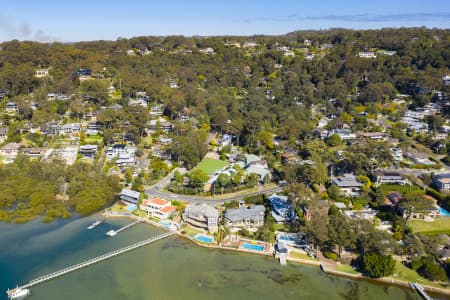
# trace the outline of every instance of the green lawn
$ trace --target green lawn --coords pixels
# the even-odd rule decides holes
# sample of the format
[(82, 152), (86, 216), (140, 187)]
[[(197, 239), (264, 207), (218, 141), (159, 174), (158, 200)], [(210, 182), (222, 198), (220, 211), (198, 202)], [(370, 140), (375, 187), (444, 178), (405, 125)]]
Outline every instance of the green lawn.
[(410, 282), (415, 282), (428, 285), (433, 286), (439, 287), (440, 285), (436, 283), (431, 282), (417, 274), (414, 270), (410, 269), (404, 265), (398, 260), (396, 260), (396, 264), (394, 274), (391, 278), (402, 280)]
[(198, 234), (200, 233), (204, 233), (203, 231), (196, 229), (188, 225), (183, 225), (180, 229), (180, 230), (185, 232), (185, 234), (191, 237), (193, 237)]
[(347, 273), (352, 274), (359, 274), (359, 272), (354, 270), (350, 265), (346, 264), (337, 264), (336, 266), (336, 270), (338, 271)]
[(228, 162), (216, 159), (208, 158), (206, 158), (200, 162), (197, 166), (196, 168), (200, 169), (209, 175), (213, 174), (213, 173), (222, 168), (229, 165), (229, 163)]
[(315, 259), (302, 252), (294, 251), (290, 251), (289, 254), (290, 257), (295, 258), (307, 260), (310, 260), (315, 261)]
[(103, 137), (99, 135), (90, 135), (83, 138), (83, 144), (102, 144), (103, 142)]
[(420, 233), (432, 235), (442, 234), (440, 233), (450, 234), (450, 218), (448, 217), (441, 217), (434, 220), (436, 221), (431, 222), (423, 221), (425, 220), (412, 219), (409, 221), (410, 226), (415, 233)]
[(416, 191), (421, 190), (418, 186), (414, 185), (399, 185), (385, 184), (381, 184), (379, 188), (382, 192), (384, 195), (388, 195), (391, 192), (396, 191), (403, 194), (412, 191)]

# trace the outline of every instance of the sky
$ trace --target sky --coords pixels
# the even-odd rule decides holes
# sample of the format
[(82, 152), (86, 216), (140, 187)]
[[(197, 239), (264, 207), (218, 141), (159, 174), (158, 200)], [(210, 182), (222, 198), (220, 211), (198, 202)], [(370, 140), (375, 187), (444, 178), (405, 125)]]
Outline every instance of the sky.
[(93, 40), (115, 40), (119, 37), (125, 37), (157, 35), (232, 35), (283, 34), (297, 30), (334, 28), (371, 29), (387, 27), (414, 27), (421, 26), (443, 28), (450, 28), (450, 0), (380, 0), (374, 1), (332, 0), (226, 0), (220, 1), (208, 0), (173, 0), (167, 1), (139, 0), (78, 0), (74, 1), (56, 0), (2, 0), (0, 14), (0, 41), (16, 39), (21, 40), (34, 40), (44, 42), (58, 41), (67, 42)]

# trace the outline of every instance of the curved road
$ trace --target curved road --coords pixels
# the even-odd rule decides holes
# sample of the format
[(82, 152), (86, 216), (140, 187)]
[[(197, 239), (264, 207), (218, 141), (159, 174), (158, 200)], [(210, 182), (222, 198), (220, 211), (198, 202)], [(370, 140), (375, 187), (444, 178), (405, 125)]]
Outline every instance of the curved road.
[[(262, 188), (257, 191), (242, 194), (228, 197), (220, 197), (219, 199), (215, 199), (212, 197), (204, 197), (192, 195), (188, 195), (176, 194), (168, 192), (161, 190), (168, 185), (174, 174), (177, 169), (174, 169), (171, 173), (156, 184), (152, 186), (145, 188), (145, 193), (153, 197), (157, 197), (169, 200), (181, 201), (195, 204), (208, 203), (219, 204), (235, 200), (239, 201), (244, 199), (245, 197), (258, 195), (259, 194), (267, 194), (276, 193), (282, 191), (283, 187), (278, 186), (266, 189)], [(177, 171), (183, 172), (182, 168)]]

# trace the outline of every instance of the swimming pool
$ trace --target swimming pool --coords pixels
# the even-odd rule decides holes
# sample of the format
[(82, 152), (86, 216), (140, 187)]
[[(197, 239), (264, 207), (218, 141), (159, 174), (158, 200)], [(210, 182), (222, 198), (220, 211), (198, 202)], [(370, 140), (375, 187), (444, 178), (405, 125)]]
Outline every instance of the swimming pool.
[(160, 221), (159, 224), (160, 224), (164, 227), (168, 229), (171, 229), (172, 225), (172, 222), (170, 221)]
[(450, 212), (445, 209), (441, 207), (439, 207), (439, 211), (440, 215), (447, 217), (450, 217)]
[(284, 241), (288, 241), (291, 242), (295, 241), (293, 237), (287, 236), (280, 236), (279, 235), (278, 240)]
[(199, 241), (205, 243), (211, 243), (213, 242), (213, 238), (205, 235), (203, 235), (199, 234), (194, 237), (194, 238)]
[(245, 249), (257, 251), (262, 251), (266, 248), (262, 245), (258, 245), (246, 243), (243, 243), (242, 246), (243, 249)]
[(137, 209), (137, 205), (133, 204), (129, 204), (128, 206), (127, 204), (127, 210), (132, 211), (136, 210)]

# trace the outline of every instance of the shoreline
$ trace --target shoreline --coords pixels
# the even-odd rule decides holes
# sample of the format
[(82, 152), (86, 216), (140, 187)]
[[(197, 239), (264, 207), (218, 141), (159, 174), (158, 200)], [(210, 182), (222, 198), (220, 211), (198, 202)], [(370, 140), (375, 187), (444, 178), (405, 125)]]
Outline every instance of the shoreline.
[[(352, 274), (328, 268), (320, 263), (320, 261), (314, 260), (308, 260), (297, 258), (290, 258), (288, 255), (287, 260), (294, 263), (320, 267), (325, 274), (333, 276), (337, 276), (359, 281), (366, 281), (382, 285), (393, 286), (410, 289), (409, 282), (402, 280), (384, 277), (375, 279), (364, 276), (361, 273), (357, 274)], [(243, 253), (260, 255), (274, 257), (274, 260), (276, 260), (274, 255), (265, 251), (254, 251), (245, 249), (226, 247), (218, 245), (209, 245), (200, 243), (190, 236), (183, 234), (177, 230), (169, 230), (174, 232), (177, 236), (188, 240), (197, 246), (205, 248), (222, 250)], [(161, 229), (168, 230), (168, 229), (153, 221), (146, 218), (142, 218), (130, 213), (129, 215), (125, 215), (118, 213), (104, 213), (100, 214), (105, 218), (109, 217), (139, 219), (143, 220), (143, 222)], [(443, 296), (450, 298), (450, 289), (440, 288), (427, 285), (421, 284), (426, 291), (436, 295)]]

